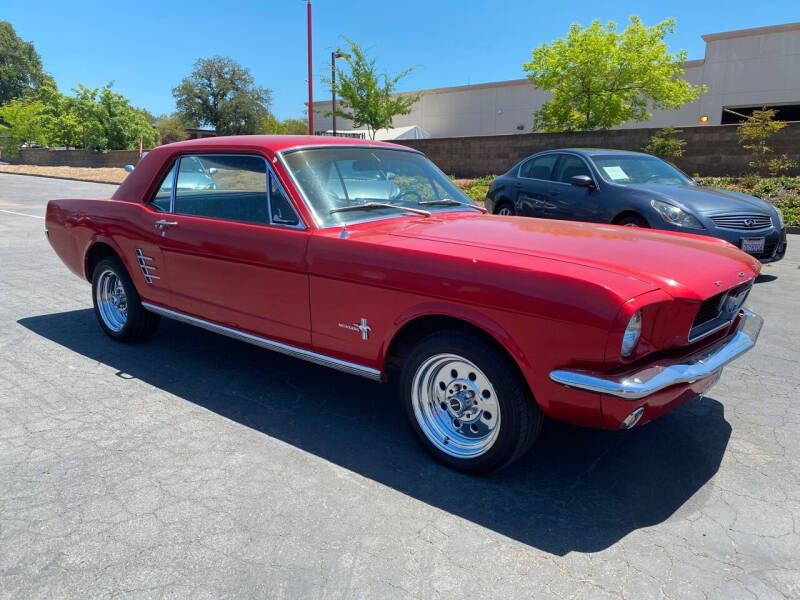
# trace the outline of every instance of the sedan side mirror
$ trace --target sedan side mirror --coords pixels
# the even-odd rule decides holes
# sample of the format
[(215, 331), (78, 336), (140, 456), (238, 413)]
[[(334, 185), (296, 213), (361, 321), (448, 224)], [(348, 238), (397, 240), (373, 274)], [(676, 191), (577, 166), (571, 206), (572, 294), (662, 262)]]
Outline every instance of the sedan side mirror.
[(586, 175), (576, 175), (570, 178), (571, 185), (581, 187), (585, 187), (593, 190), (596, 186), (594, 182), (590, 176)]
[(218, 169), (214, 167), (212, 167), (208, 169), (208, 174), (212, 176), (216, 174), (218, 171)]
[(134, 166), (129, 164), (127, 165), (125, 165), (124, 168), (126, 172), (131, 172), (134, 170)]

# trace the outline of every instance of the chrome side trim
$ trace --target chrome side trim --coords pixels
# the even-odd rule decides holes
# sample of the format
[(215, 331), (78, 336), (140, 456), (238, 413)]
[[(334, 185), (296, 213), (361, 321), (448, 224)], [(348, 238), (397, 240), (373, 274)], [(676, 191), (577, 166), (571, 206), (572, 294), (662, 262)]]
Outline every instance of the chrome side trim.
[(141, 305), (151, 312), (229, 337), (289, 356), (377, 381), (381, 380), (381, 371), (354, 363), (345, 361), (254, 335), (165, 308), (143, 301)]
[(637, 400), (674, 385), (693, 382), (720, 372), (723, 367), (749, 350), (755, 345), (764, 320), (755, 313), (745, 311), (733, 338), (710, 349), (701, 355), (692, 358), (683, 363), (648, 365), (638, 372), (622, 378), (605, 377), (601, 374), (581, 371), (555, 370), (550, 373), (551, 380), (568, 387), (615, 396), (628, 400)]

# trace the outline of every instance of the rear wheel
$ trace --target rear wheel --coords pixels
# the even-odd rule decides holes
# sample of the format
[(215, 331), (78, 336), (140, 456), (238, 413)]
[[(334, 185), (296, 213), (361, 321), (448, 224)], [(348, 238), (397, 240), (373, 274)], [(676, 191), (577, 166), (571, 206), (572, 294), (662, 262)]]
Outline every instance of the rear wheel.
[(647, 221), (642, 217), (638, 215), (627, 215), (616, 221), (615, 224), (624, 226), (646, 228), (650, 227)]
[(515, 215), (515, 211), (513, 205), (509, 202), (503, 202), (495, 209), (495, 214), (505, 216), (511, 216)]
[(124, 266), (116, 255), (101, 260), (94, 269), (92, 281), (93, 302), (96, 316), (101, 327), (108, 336), (119, 341), (137, 341), (147, 339), (155, 333), (161, 317), (148, 311), (142, 306), (140, 298)]
[(402, 394), (411, 426), (424, 447), (439, 461), (453, 468), (472, 473), (486, 473), (495, 471), (509, 464), (528, 450), (538, 435), (543, 418), (525, 383), (507, 357), (477, 336), (457, 329), (435, 333), (423, 339), (412, 351), (405, 362), (401, 376)]

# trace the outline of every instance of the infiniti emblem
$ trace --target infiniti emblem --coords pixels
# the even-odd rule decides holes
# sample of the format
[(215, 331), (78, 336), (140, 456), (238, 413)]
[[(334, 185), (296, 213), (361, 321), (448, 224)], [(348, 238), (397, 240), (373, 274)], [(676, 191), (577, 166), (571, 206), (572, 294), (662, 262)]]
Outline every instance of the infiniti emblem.
[(743, 223), (746, 227), (751, 228), (755, 226), (756, 222), (754, 219), (750, 218), (745, 218), (747, 219), (744, 219)]

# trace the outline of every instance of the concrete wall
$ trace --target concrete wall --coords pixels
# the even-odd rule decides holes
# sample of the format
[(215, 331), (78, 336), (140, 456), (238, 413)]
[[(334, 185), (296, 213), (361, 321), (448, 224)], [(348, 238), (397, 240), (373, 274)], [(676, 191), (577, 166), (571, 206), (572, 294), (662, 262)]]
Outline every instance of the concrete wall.
[[(475, 137), (434, 138), (415, 140), (401, 140), (396, 142), (422, 151), (446, 174), (458, 177), (477, 177), (492, 174), (502, 174), (524, 158), (539, 151), (570, 147), (605, 148), (641, 151), (657, 128), (642, 128), (587, 132), (510, 135), (495, 135)], [(731, 176), (743, 174), (749, 170), (748, 163), (753, 158), (738, 144), (737, 125), (683, 127), (680, 137), (686, 141), (684, 156), (674, 162), (690, 175), (711, 176)], [(793, 122), (776, 134), (770, 144), (776, 154), (786, 153), (800, 163), (800, 122)], [(800, 170), (795, 169), (794, 173), (800, 174)]]
[(80, 150), (55, 150), (44, 148), (20, 148), (18, 158), (9, 161), (13, 164), (22, 164), (44, 166), (100, 167), (122, 167), (128, 164), (135, 165), (138, 161), (138, 150), (124, 151), (126, 150), (111, 151), (104, 153)]
[[(623, 124), (620, 128), (680, 126), (685, 127), (699, 125), (701, 115), (708, 116), (707, 126), (720, 124), (724, 107), (732, 108), (759, 105), (800, 104), (800, 22), (782, 25), (705, 35), (706, 49), (704, 59), (686, 61), (683, 78), (695, 85), (706, 84), (707, 92), (696, 101), (676, 110), (654, 110), (652, 118), (646, 123), (634, 122)], [(549, 92), (534, 88), (527, 79), (427, 90), (409, 115), (394, 118), (394, 127), (417, 125), (435, 137), (519, 134), (530, 132), (533, 121), (532, 115), (549, 97)], [(325, 131), (331, 129), (331, 118), (315, 113), (315, 131)], [(341, 130), (354, 129), (346, 119), (337, 119), (337, 128)], [(330, 100), (315, 103), (315, 111), (330, 110)]]

